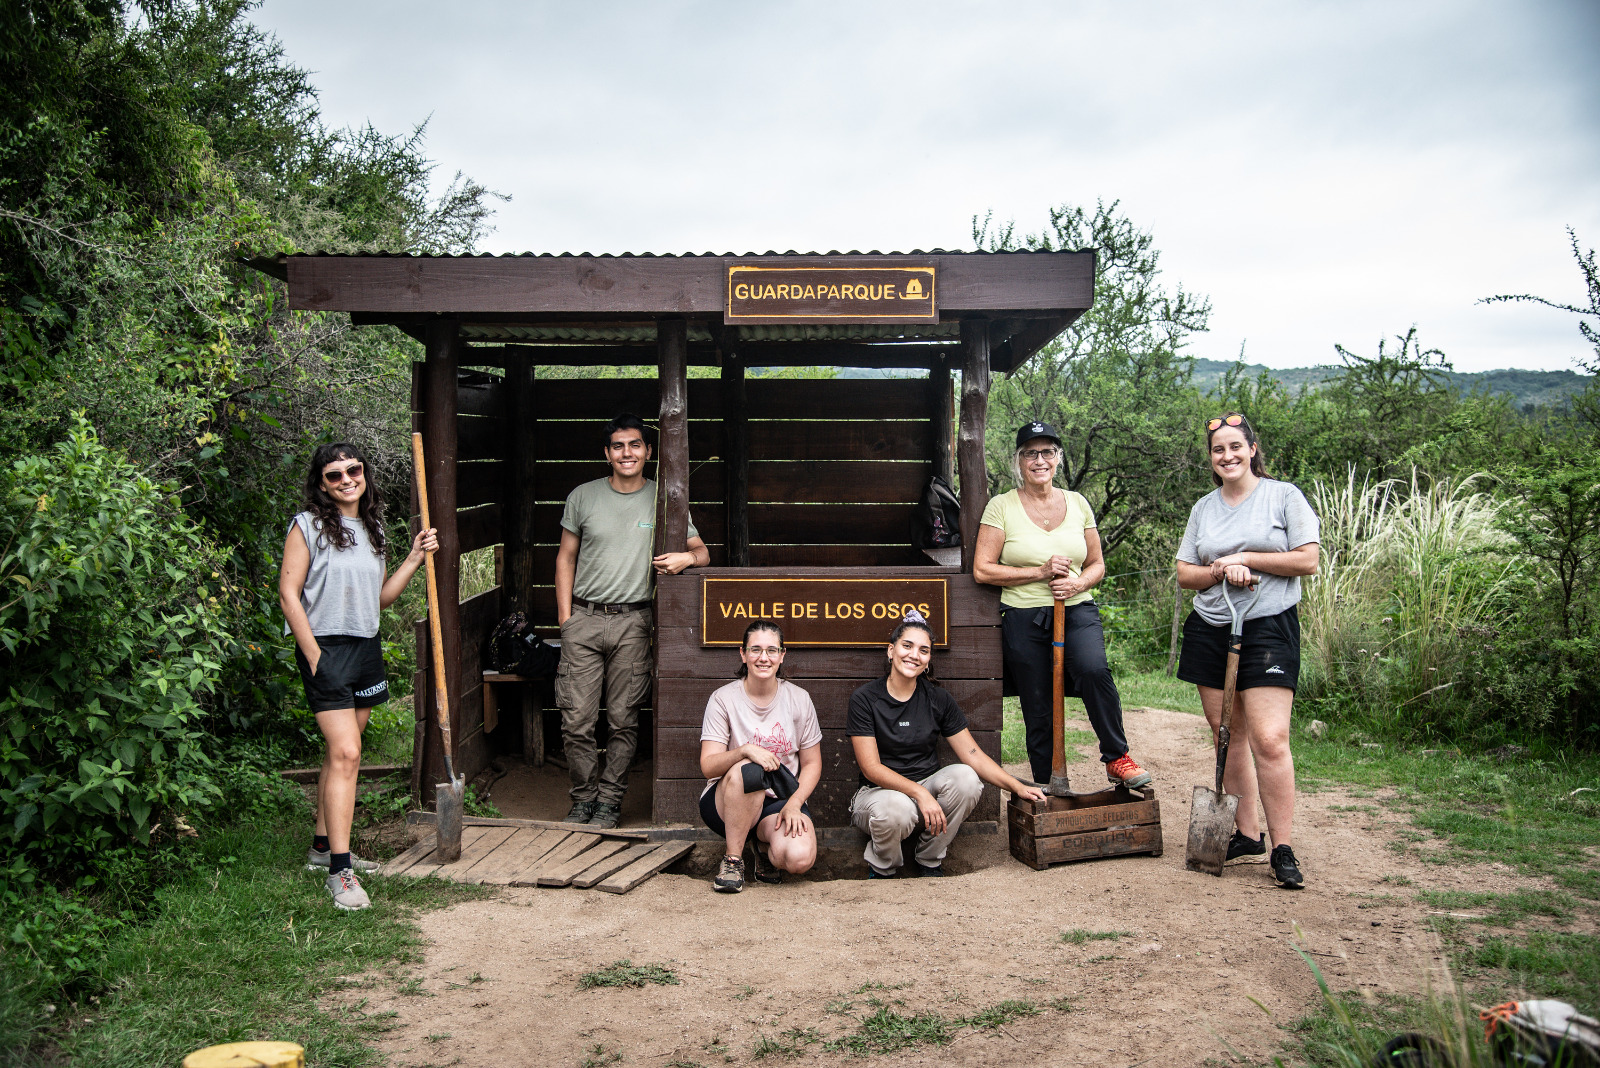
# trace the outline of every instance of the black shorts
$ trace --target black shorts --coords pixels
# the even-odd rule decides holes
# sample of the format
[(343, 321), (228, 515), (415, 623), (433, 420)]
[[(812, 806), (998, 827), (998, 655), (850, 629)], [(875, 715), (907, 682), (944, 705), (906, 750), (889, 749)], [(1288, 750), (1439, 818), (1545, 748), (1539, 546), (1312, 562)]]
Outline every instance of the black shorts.
[(389, 696), (381, 644), (379, 637), (317, 636), (317, 643), (321, 651), (317, 672), (314, 677), (304, 654), (296, 646), (296, 658), (309, 708), (313, 713), (350, 708), (371, 708), (386, 702)]
[[(700, 799), (699, 808), (702, 818), (710, 829), (719, 836), (726, 836), (726, 826), (716, 809), (715, 800), (716, 791), (720, 784), (720, 779), (717, 784), (704, 791)], [(760, 816), (757, 823), (769, 816), (780, 812), (786, 803), (784, 800), (769, 796), (764, 802)], [(803, 815), (811, 817), (808, 803), (803, 802), (801, 808)]]
[[(1300, 629), (1296, 605), (1276, 615), (1246, 620), (1244, 624), (1240, 665), (1236, 686), (1238, 690), (1273, 686), (1297, 689), (1300, 660)], [(1176, 675), (1179, 680), (1220, 690), (1224, 689), (1230, 625), (1213, 626), (1192, 610), (1183, 624), (1182, 643)]]

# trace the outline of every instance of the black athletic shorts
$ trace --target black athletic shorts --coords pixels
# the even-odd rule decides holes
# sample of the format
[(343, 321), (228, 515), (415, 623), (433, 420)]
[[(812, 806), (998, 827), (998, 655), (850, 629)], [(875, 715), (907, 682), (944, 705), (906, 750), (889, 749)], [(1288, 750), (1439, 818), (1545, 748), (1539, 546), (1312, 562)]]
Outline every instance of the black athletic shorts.
[[(1297, 689), (1300, 660), (1300, 629), (1296, 605), (1276, 615), (1246, 620), (1244, 626), (1237, 690), (1273, 686)], [(1192, 610), (1184, 622), (1181, 650), (1176, 674), (1179, 680), (1217, 689), (1224, 689), (1230, 625), (1213, 626)]]
[(349, 708), (371, 708), (386, 702), (389, 697), (381, 644), (379, 637), (317, 636), (317, 643), (321, 651), (317, 672), (313, 677), (304, 654), (296, 646), (296, 658), (308, 705), (312, 713)]
[[(726, 826), (716, 809), (715, 794), (721, 780), (711, 788), (705, 790), (700, 799), (699, 806), (700, 814), (707, 825), (715, 834), (726, 836)], [(786, 801), (773, 797), (767, 797), (765, 801), (757, 825), (763, 819), (781, 811)], [(803, 802), (801, 810), (807, 817), (811, 816), (808, 803)]]

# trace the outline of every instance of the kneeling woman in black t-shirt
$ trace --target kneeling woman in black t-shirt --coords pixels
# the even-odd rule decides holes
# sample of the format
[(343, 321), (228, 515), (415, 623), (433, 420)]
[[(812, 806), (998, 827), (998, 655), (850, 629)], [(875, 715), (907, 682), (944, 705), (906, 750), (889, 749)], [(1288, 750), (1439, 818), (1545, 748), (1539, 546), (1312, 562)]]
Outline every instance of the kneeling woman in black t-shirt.
[[(890, 635), (887, 676), (855, 689), (849, 703), (848, 726), (861, 783), (850, 804), (853, 823), (870, 837), (864, 854), (871, 878), (893, 878), (903, 862), (902, 841), (921, 829), (914, 846), (913, 873), (922, 876), (943, 876), (942, 861), (962, 821), (979, 800), (984, 781), (1032, 800), (1044, 800), (1044, 793), (1013, 778), (978, 747), (968, 728), (968, 721), (952, 696), (928, 677), (932, 654), (932, 634), (924, 617), (913, 609)], [(940, 768), (937, 749), (939, 736), (948, 741), (960, 763)]]

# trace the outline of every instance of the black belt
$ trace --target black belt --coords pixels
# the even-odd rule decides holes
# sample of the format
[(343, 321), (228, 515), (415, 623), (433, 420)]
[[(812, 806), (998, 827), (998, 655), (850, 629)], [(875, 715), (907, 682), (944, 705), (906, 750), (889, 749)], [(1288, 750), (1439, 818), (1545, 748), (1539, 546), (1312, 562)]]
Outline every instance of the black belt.
[(653, 603), (649, 600), (622, 604), (597, 604), (574, 595), (571, 600), (576, 605), (605, 614), (615, 614), (651, 608)]

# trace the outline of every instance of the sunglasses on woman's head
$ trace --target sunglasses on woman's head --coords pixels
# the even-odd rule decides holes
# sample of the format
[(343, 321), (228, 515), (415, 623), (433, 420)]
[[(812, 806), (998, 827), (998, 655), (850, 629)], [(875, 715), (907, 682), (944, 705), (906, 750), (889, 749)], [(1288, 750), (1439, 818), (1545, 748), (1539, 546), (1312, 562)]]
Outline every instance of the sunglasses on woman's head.
[(1224, 425), (1232, 427), (1239, 427), (1244, 421), (1244, 416), (1237, 414), (1224, 417), (1218, 417), (1210, 419), (1206, 425), (1207, 432), (1213, 432), (1219, 429)]
[(323, 475), (324, 480), (330, 484), (337, 484), (347, 479), (353, 480), (358, 479), (362, 476), (364, 468), (362, 463), (356, 462), (342, 469), (324, 470)]

